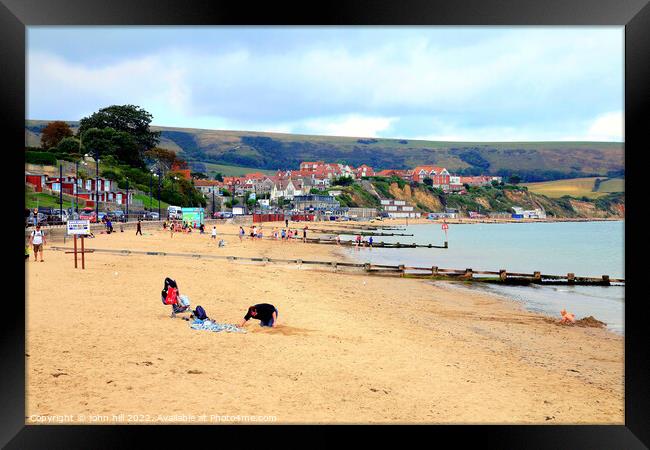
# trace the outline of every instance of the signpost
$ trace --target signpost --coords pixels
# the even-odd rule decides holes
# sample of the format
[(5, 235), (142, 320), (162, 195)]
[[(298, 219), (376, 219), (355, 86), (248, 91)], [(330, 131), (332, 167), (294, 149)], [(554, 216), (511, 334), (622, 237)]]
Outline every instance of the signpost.
[(448, 225), (446, 222), (443, 222), (442, 227), (443, 232), (444, 230), (445, 236), (445, 243), (449, 242), (448, 241), (447, 233), (448, 231), (449, 226)]
[[(67, 225), (67, 235), (74, 235), (74, 254), (75, 268), (78, 268), (77, 261), (77, 254), (81, 252), (81, 261), (82, 269), (85, 269), (85, 254), (86, 252), (84, 248), (84, 237), (90, 233), (90, 220), (68, 220)], [(80, 236), (81, 242), (81, 249), (79, 252), (77, 249), (77, 236)]]

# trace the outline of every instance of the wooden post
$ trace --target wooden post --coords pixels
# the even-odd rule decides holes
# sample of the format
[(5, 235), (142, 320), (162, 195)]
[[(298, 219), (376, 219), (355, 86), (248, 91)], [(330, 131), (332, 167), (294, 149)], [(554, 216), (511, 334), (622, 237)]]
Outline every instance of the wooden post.
[(432, 276), (434, 276), (438, 275), (438, 267), (436, 266), (432, 266)]
[(568, 273), (567, 275), (567, 279), (569, 284), (574, 284), (575, 282), (575, 274), (573, 273)]
[(399, 265), (398, 268), (401, 273), (400, 277), (401, 276), (403, 277), (405, 273), (405, 266), (403, 265)]
[(444, 244), (444, 248), (448, 248), (448, 241), (445, 241)]
[(534, 274), (534, 281), (538, 283), (541, 283), (541, 272), (537, 271), (535, 271)]
[(85, 270), (85, 260), (84, 241), (84, 235), (81, 235), (81, 254), (82, 270)]
[(499, 276), (502, 281), (505, 281), (507, 277), (507, 273), (505, 269), (501, 269), (499, 272)]
[(473, 277), (473, 272), (471, 268), (466, 268), (465, 277), (468, 279), (472, 279)]
[(364, 270), (368, 272), (371, 268), (371, 264), (369, 263), (365, 263), (364, 266)]
[(603, 275), (602, 278), (604, 284), (608, 286), (610, 285), (610, 277), (607, 275)]
[(78, 266), (77, 259), (77, 236), (75, 233), (74, 238), (74, 260), (75, 270)]

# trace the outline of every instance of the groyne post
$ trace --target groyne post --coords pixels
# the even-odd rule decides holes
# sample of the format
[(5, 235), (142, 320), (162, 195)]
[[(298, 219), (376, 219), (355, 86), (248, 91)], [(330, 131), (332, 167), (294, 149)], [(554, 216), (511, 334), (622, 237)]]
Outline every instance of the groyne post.
[(535, 284), (536, 283), (541, 283), (541, 272), (537, 271), (535, 271), (533, 276)]
[(607, 285), (608, 287), (610, 284), (610, 279), (609, 275), (603, 275), (602, 278), (603, 284)]
[(502, 281), (506, 281), (507, 275), (507, 273), (505, 269), (501, 269), (500, 271), (499, 269), (499, 276)]
[(567, 277), (568, 284), (574, 284), (575, 282), (575, 274), (573, 273), (569, 273), (568, 272)]
[(401, 274), (401, 275), (399, 276), (404, 277), (405, 271), (405, 266), (403, 265), (399, 265), (398, 268)]
[(432, 266), (432, 276), (434, 276), (438, 275), (438, 267), (436, 266)]
[(473, 270), (470, 268), (466, 268), (465, 275), (463, 276), (467, 279), (472, 279), (473, 277)]

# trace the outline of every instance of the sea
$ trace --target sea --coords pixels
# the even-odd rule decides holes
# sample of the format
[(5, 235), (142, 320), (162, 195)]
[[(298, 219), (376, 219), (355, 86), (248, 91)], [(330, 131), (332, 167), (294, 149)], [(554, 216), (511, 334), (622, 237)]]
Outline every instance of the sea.
[[(408, 248), (397, 249), (344, 247), (344, 251), (357, 261), (393, 265), (401, 264), (417, 267), (432, 267), (497, 271), (503, 268), (509, 272), (532, 273), (537, 270), (544, 274), (561, 275), (574, 272), (576, 276), (624, 278), (624, 221), (595, 221), (591, 222), (567, 222), (450, 224), (446, 234), (440, 223), (404, 225), (402, 230), (384, 230), (385, 233), (406, 233), (414, 236), (373, 236), (374, 241), (443, 245), (447, 240), (449, 248)], [(559, 319), (562, 308), (575, 314), (577, 319), (590, 316), (606, 323), (609, 330), (624, 335), (624, 321), (625, 291), (623, 285), (603, 286), (539, 286), (505, 286), (487, 283), (464, 284), (453, 283), (461, 289), (476, 289), (518, 302), (528, 310)], [(352, 235), (341, 235), (341, 239), (351, 239)]]

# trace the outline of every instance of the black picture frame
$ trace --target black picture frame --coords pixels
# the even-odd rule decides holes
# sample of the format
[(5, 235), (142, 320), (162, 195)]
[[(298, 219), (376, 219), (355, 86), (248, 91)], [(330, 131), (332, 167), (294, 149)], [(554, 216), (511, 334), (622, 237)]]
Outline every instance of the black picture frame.
[[(390, 435), (412, 439), (414, 430), (430, 444), (448, 437), (457, 445), (475, 438), (480, 445), (503, 448), (587, 448), (591, 449), (644, 448), (650, 445), (649, 380), (648, 327), (644, 324), (641, 264), (635, 264), (633, 250), (642, 239), (641, 204), (639, 194), (643, 153), (648, 151), (644, 140), (648, 113), (650, 69), (650, 7), (647, 0), (468, 0), (446, 1), (416, 0), (357, 0), (295, 4), (274, 2), (254, 4), (233, 1), (141, 0), (136, 3), (125, 0), (0, 0), (0, 98), (5, 140), (4, 161), (11, 161), (11, 170), (4, 171), (10, 187), (22, 185), (24, 161), (20, 150), (24, 147), (26, 26), (43, 25), (394, 25), (625, 25), (625, 139), (626, 185), (625, 260), (626, 266), (625, 315), (625, 426), (434, 426), (412, 427), (352, 427), (382, 440)], [(161, 441), (180, 433), (201, 445), (205, 434), (216, 428), (193, 426), (190, 433), (178, 426), (119, 426), (25, 425), (25, 313), (13, 310), (4, 314), (0, 349), (1, 379), (0, 444), (9, 448), (115, 448), (143, 446), (154, 436)], [(251, 433), (248, 427), (222, 427), (216, 429), (221, 435), (235, 431), (241, 444), (245, 438), (258, 440), (261, 432), (265, 441), (283, 443), (287, 440), (286, 427), (268, 427)], [(340, 427), (308, 428), (306, 446), (316, 441), (324, 445)], [(21, 195), (13, 197), (12, 216), (21, 217), (25, 202)], [(24, 295), (24, 286), (17, 276), (6, 281), (18, 290)], [(24, 232), (17, 220), (11, 235)], [(9, 256), (20, 251), (17, 238)]]

